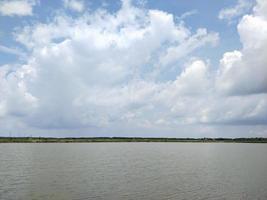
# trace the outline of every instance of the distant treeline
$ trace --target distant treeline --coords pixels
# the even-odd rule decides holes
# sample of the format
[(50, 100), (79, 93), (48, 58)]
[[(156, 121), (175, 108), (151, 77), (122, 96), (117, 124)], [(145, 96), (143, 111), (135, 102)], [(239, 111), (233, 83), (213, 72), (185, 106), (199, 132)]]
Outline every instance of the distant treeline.
[(42, 137), (0, 137), (0, 143), (72, 143), (79, 142), (77, 143), (96, 142), (220, 142), (241, 143), (267, 143), (267, 138), (212, 138), (154, 138), (132, 137), (91, 137), (69, 138), (71, 137), (66, 138), (62, 138)]

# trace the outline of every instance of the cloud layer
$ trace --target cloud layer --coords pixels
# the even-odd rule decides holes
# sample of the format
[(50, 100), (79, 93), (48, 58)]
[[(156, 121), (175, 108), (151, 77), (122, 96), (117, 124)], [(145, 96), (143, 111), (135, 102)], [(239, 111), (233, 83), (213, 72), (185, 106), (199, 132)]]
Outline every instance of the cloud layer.
[[(102, 9), (73, 18), (65, 14), (57, 15), (47, 23), (36, 23), (22, 27), (14, 33), (16, 41), (23, 45), (27, 54), (27, 60), (22, 64), (7, 65), (0, 67), (0, 117), (2, 130), (8, 130), (8, 123), (18, 127), (39, 130), (65, 130), (76, 131), (81, 129), (88, 130), (92, 129), (100, 132), (104, 129), (112, 131), (117, 130), (127, 131), (136, 129), (146, 131), (164, 130), (199, 131), (200, 135), (210, 134), (212, 128), (203, 128), (210, 126), (233, 126), (256, 125), (265, 126), (267, 122), (267, 58), (267, 34), (266, 3), (259, 0), (251, 14), (243, 16), (237, 27), (242, 44), (242, 49), (225, 52), (220, 62), (220, 66), (216, 69), (210, 65), (208, 60), (193, 57), (194, 51), (209, 45), (213, 47), (219, 43), (219, 34), (201, 27), (195, 31), (190, 30), (183, 21), (176, 21), (174, 15), (158, 10), (151, 10), (133, 6), (130, 1), (124, 0), (118, 12), (112, 13)], [(85, 8), (76, 9), (70, 5), (75, 1), (64, 1), (66, 6), (80, 12)], [(165, 75), (173, 71), (176, 73), (175, 78)], [(187, 61), (181, 66), (182, 59)]]

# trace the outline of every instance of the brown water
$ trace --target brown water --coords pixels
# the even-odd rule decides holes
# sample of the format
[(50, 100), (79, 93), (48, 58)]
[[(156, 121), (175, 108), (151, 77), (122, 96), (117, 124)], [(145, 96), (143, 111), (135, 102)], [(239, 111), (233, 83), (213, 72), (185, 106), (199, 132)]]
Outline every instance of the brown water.
[(0, 200), (17, 199), (53, 199), (57, 200), (64, 199), (98, 199), (119, 200), (130, 199), (134, 200), (147, 199), (267, 199), (267, 144), (261, 144), (186, 143), (91, 143), (83, 144), (72, 143), (68, 144), (0, 144)]

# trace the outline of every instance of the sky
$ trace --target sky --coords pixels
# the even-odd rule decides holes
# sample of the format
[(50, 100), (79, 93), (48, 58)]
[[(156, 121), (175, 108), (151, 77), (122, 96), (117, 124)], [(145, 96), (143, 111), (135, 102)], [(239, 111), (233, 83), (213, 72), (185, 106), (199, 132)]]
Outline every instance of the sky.
[(223, 1), (205, 0), (98, 0), (0, 0), (0, 136), (98, 137), (105, 136), (166, 137), (267, 137), (267, 0), (227, 0)]

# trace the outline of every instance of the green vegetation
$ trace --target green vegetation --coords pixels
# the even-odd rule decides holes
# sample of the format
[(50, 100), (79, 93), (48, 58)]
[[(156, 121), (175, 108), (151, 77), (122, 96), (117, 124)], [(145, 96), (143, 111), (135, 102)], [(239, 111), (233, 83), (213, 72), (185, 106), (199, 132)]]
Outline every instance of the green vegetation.
[(239, 143), (267, 143), (267, 138), (154, 138), (132, 137), (90, 137), (72, 138), (68, 138), (36, 137), (0, 137), (0, 143), (77, 143), (98, 142), (204, 142), (202, 143), (209, 142), (218, 142)]

